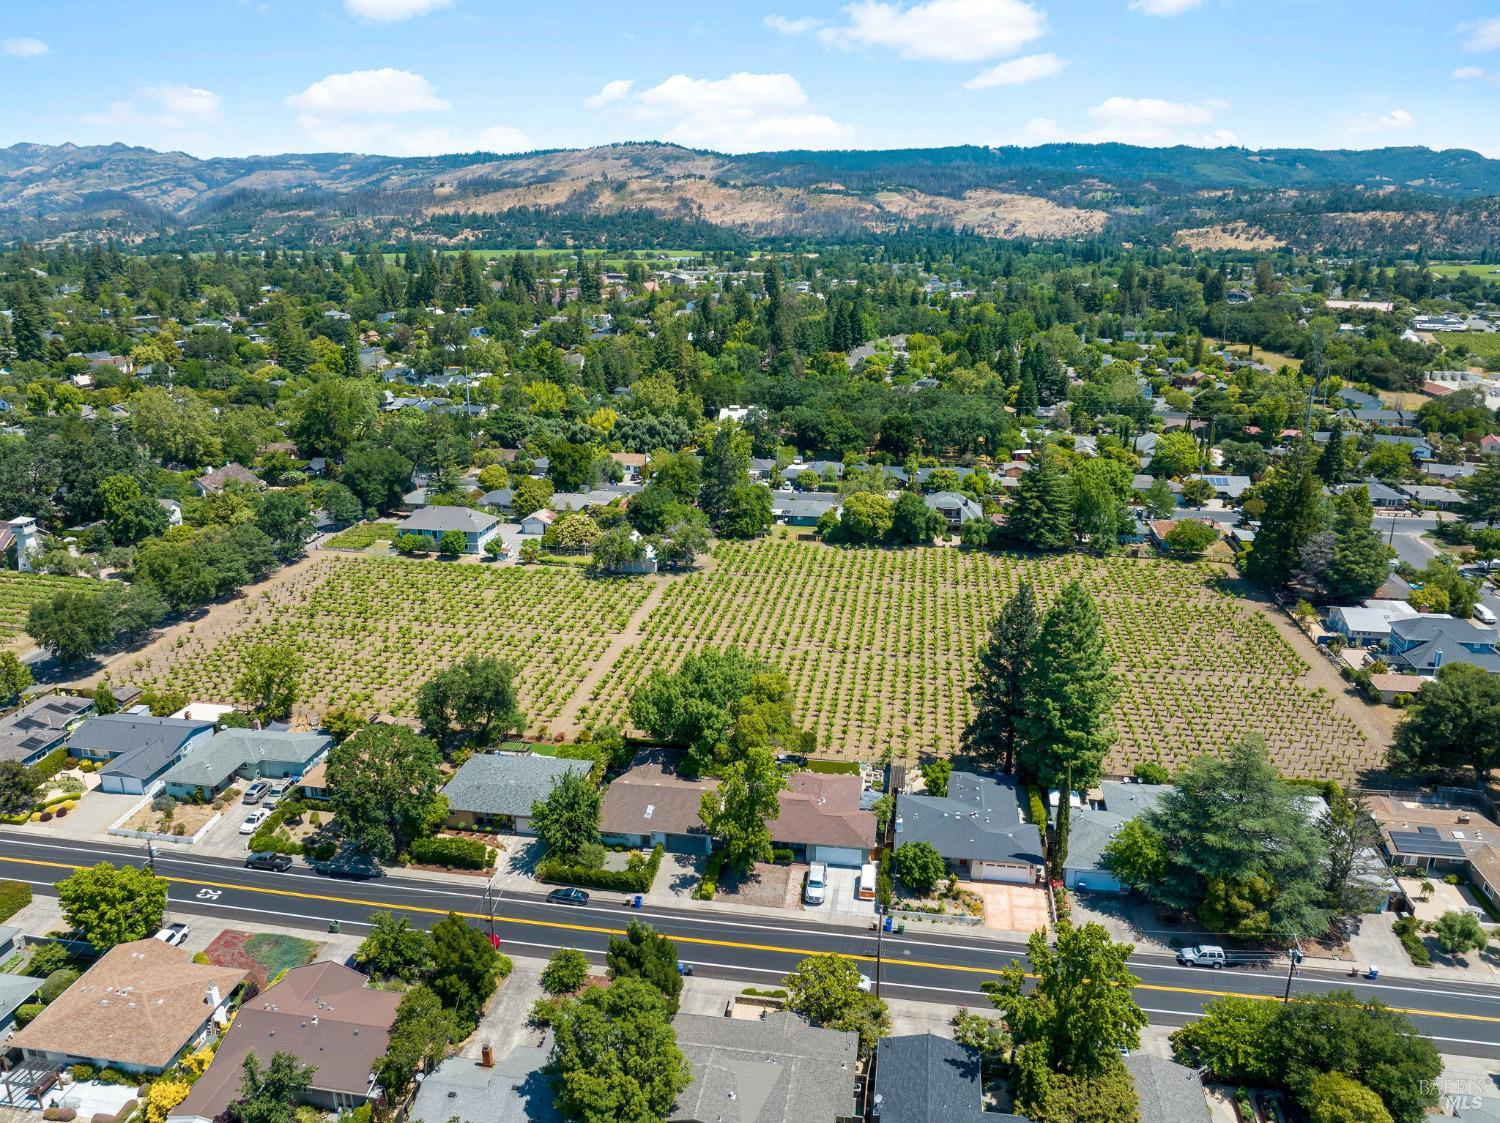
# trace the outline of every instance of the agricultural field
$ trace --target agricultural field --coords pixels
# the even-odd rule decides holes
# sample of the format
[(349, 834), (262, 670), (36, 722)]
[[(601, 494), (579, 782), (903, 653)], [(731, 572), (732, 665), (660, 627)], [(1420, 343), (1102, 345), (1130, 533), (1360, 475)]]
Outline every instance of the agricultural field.
[(1100, 605), (1123, 690), (1115, 715), (1119, 738), (1109, 770), (1126, 773), (1135, 762), (1157, 760), (1172, 765), (1224, 745), (1245, 731), (1261, 731), (1284, 772), (1346, 777), (1381, 760), (1383, 753), (1341, 709), (1339, 700), (1305, 683), (1308, 668), (1263, 614), (1217, 588), (1219, 573), (1210, 566), (1119, 558), (987, 556), (952, 549), (847, 551), (784, 539), (746, 545), (719, 545), (712, 570), (675, 580), (646, 620), (640, 643), (624, 651), (578, 715), (582, 720), (623, 722), (629, 695), (652, 668), (674, 666), (689, 652), (707, 646), (740, 645), (784, 668), (799, 694), (799, 711), (818, 734), (820, 753), (857, 760), (953, 753), (972, 711), (967, 689), (976, 655), (1001, 607), (1025, 577), (1034, 582), (1045, 605), (1073, 577), (1082, 578)]
[(76, 578), (0, 570), (0, 644), (23, 634), (31, 604), (65, 589), (98, 590), (100, 584), (92, 578)]
[(1448, 351), (1453, 353), (1458, 347), (1481, 364), (1489, 360), (1500, 360), (1500, 332), (1436, 332), (1433, 337)]
[(520, 698), (534, 736), (542, 733), (651, 591), (647, 581), (592, 582), (572, 570), (552, 567), (522, 569), (374, 558), (324, 559), (281, 588), (258, 594), (235, 607), (238, 616), (223, 630), (185, 630), (159, 657), (138, 659), (127, 673), (140, 685), (181, 688), (196, 698), (229, 699), (243, 667), (245, 650), (258, 643), (286, 644), (302, 654), (306, 666), (298, 714), (314, 720), (332, 706), (346, 704), (399, 716), (410, 716), (416, 688), (437, 670), (469, 654), (500, 656), (517, 666)]
[(1454, 277), (1467, 274), (1480, 276), (1489, 279), (1500, 279), (1500, 264), (1450, 263), (1433, 263), (1428, 266), (1435, 275), (1446, 277)]
[(187, 633), (131, 673), (132, 682), (179, 687), (200, 698), (229, 698), (249, 644), (283, 642), (302, 652), (308, 668), (300, 713), (314, 718), (338, 702), (409, 716), (416, 687), (434, 670), (472, 652), (497, 654), (516, 663), (529, 737), (554, 737), (607, 722), (625, 725), (629, 696), (653, 668), (673, 668), (689, 651), (736, 644), (784, 669), (797, 691), (799, 714), (817, 733), (820, 755), (864, 762), (954, 753), (972, 710), (966, 687), (992, 621), (1023, 579), (1033, 581), (1045, 606), (1068, 580), (1081, 577), (1099, 603), (1122, 687), (1110, 772), (1127, 772), (1136, 762), (1160, 760), (1170, 766), (1258, 730), (1288, 775), (1349, 777), (1382, 761), (1384, 749), (1343, 708), (1346, 700), (1317, 686), (1310, 670), (1267, 616), (1222, 587), (1222, 571), (1210, 565), (1120, 558), (993, 556), (952, 549), (844, 550), (782, 536), (750, 544), (720, 544), (705, 570), (685, 576), (598, 581), (561, 567), (491, 567), (375, 558), (327, 559), (284, 588), (249, 599), (217, 634)]

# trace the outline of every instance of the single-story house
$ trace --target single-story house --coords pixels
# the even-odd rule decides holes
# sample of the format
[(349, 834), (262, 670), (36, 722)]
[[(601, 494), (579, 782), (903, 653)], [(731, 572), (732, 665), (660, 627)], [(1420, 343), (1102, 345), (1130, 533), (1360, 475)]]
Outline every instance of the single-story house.
[(768, 824), (774, 845), (791, 849), (801, 857), (839, 867), (858, 868), (869, 860), (870, 851), (877, 845), (876, 819), (871, 811), (860, 809), (862, 782), (859, 776), (852, 774), (832, 775), (798, 771), (789, 778), (788, 787), (778, 794), (779, 816)]
[(28, 1002), (44, 983), (45, 979), (22, 975), (0, 974), (0, 1030), (7, 1029), (13, 1024), (15, 1012), (22, 1005)]
[(331, 792), (327, 785), (327, 761), (322, 759), (303, 775), (296, 787), (305, 799), (326, 799), (331, 796)]
[(1213, 488), (1216, 497), (1228, 501), (1236, 501), (1254, 484), (1250, 477), (1239, 475), (1211, 474), (1197, 473), (1187, 478), (1207, 481)]
[(645, 847), (660, 844), (673, 852), (708, 853), (712, 840), (699, 817), (702, 794), (714, 787), (713, 781), (684, 779), (668, 769), (662, 754), (648, 754), (608, 785), (602, 805), (600, 831), (604, 843)]
[(1440, 615), (1419, 615), (1392, 620), (1387, 645), (1391, 666), (1399, 668), (1407, 668), (1418, 673), (1434, 673), (1444, 664), (1456, 662), (1469, 663), (1500, 674), (1500, 654), (1496, 653), (1497, 633), (1494, 628), (1481, 628), (1468, 621)]
[(166, 794), (179, 798), (191, 798), (198, 792), (212, 798), (236, 780), (300, 778), (322, 758), (334, 742), (324, 734), (230, 728), (222, 731), (171, 767), (163, 776)]
[(1500, 907), (1500, 830), (1500, 826), (1478, 810), (1444, 802), (1414, 793), (1393, 796), (1369, 795), (1365, 803), (1382, 834), (1382, 849), (1393, 867), (1418, 867), (1430, 874), (1464, 873), (1492, 904)]
[(481, 825), (531, 835), (530, 818), (533, 804), (546, 798), (555, 783), (569, 773), (587, 775), (592, 766), (588, 760), (573, 760), (530, 753), (493, 752), (475, 754), (469, 757), (443, 789), (449, 807), (448, 826), (459, 829)]
[(556, 1110), (553, 1085), (544, 1071), (550, 1059), (552, 1047), (550, 1032), (539, 1047), (517, 1046), (489, 1067), (474, 1059), (458, 1056), (448, 1058), (422, 1080), (406, 1118), (413, 1123), (446, 1123), (454, 1117), (464, 1120), (482, 1120), (486, 1123), (562, 1123), (562, 1115)]
[(91, 717), (82, 723), (69, 738), (69, 754), (77, 758), (105, 762), (100, 772), (100, 791), (119, 794), (141, 794), (184, 755), (214, 735), (214, 722), (157, 717), (147, 714), (116, 713)]
[(1400, 489), (1418, 504), (1443, 510), (1449, 510), (1464, 502), (1464, 493), (1452, 488), (1435, 485), (1405, 485)]
[(758, 1021), (680, 1013), (672, 1019), (677, 1043), (689, 1063), (692, 1079), (666, 1118), (674, 1123), (704, 1123), (723, 1120), (739, 1123), (828, 1123), (858, 1117), (861, 1109), (856, 1097), (858, 1038), (856, 1033), (815, 1027), (793, 1013), (774, 1010)]
[(560, 514), (570, 511), (580, 511), (592, 507), (605, 507), (619, 500), (627, 499), (641, 489), (635, 485), (620, 485), (580, 492), (559, 492), (554, 494), (548, 502), (549, 507)]
[(1369, 599), (1359, 606), (1337, 606), (1329, 611), (1328, 628), (1344, 637), (1349, 644), (1356, 646), (1383, 646), (1389, 638), (1392, 621), (1419, 615), (1416, 609), (1406, 601)]
[(816, 526), (825, 513), (842, 508), (844, 498), (836, 493), (822, 492), (787, 492), (778, 490), (772, 493), (772, 515), (776, 522), (783, 525), (809, 527)]
[(943, 491), (924, 496), (924, 502), (928, 507), (938, 512), (946, 521), (950, 530), (959, 529), (965, 523), (983, 517), (983, 510), (978, 501), (966, 495), (949, 491)]
[(264, 1066), (277, 1053), (291, 1053), (301, 1064), (316, 1066), (307, 1092), (300, 1097), (300, 1103), (343, 1115), (369, 1102), (377, 1096), (373, 1073), (390, 1042), (390, 1032), (401, 997), (399, 993), (369, 988), (367, 977), (341, 964), (324, 961), (290, 969), (281, 980), (241, 1006), (209, 1066), (180, 1105), (169, 1112), (168, 1123), (212, 1123), (239, 1097), (245, 1058), (254, 1054)]
[(14, 761), (27, 765), (35, 764), (49, 753), (63, 745), (70, 729), (94, 710), (93, 698), (82, 695), (55, 694), (37, 698), (0, 718), (0, 760)]
[(0, 927), (0, 962), (5, 962), (24, 951), (26, 946), (24, 931), (18, 926), (5, 925)]
[(950, 777), (947, 796), (900, 794), (897, 798), (895, 828), (897, 845), (913, 841), (926, 841), (932, 844), (961, 877), (972, 880), (988, 880), (1027, 884), (1035, 882), (1044, 862), (1040, 833), (1035, 825), (1023, 821), (1014, 783), (1009, 777), (991, 777), (956, 771)]
[(1436, 458), (1436, 454), (1430, 442), (1426, 438), (1387, 433), (1375, 433), (1372, 438), (1376, 444), (1396, 444), (1405, 447), (1413, 458), (1420, 461), (1428, 461)]
[(876, 1053), (874, 1109), (871, 1118), (877, 1123), (1026, 1123), (1023, 1117), (985, 1110), (978, 1052), (950, 1039), (930, 1033), (881, 1038)]
[(520, 522), (520, 534), (542, 536), (557, 518), (557, 513), (549, 509), (543, 509), (526, 516)]
[(480, 554), (486, 543), (500, 533), (500, 520), (493, 515), (466, 507), (430, 506), (417, 511), (396, 525), (397, 535), (414, 534), (428, 539), (435, 549), (439, 546), (444, 535), (453, 532), (463, 534), (465, 541), (465, 554)]
[(203, 497), (220, 492), (230, 483), (239, 483), (258, 489), (264, 488), (265, 484), (250, 470), (235, 462), (230, 462), (223, 467), (209, 472), (192, 481), (192, 487), (196, 496)]
[(1372, 477), (1359, 482), (1341, 485), (1333, 490), (1343, 492), (1362, 485), (1367, 491), (1372, 507), (1379, 509), (1400, 509), (1408, 506), (1408, 497), (1400, 492), (1379, 480)]
[(1124, 1063), (1132, 1078), (1139, 1097), (1139, 1123), (1208, 1123), (1211, 1117), (1202, 1079), (1199, 1073), (1167, 1058), (1141, 1052), (1134, 1052), (1124, 1058)]
[(1399, 696), (1404, 695), (1415, 697), (1423, 685), (1434, 680), (1432, 676), (1384, 673), (1370, 675), (1370, 685), (1379, 695), (1383, 703), (1390, 704)]
[(79, 1063), (133, 1073), (160, 1074), (184, 1054), (208, 1044), (226, 1020), (230, 998), (248, 976), (245, 970), (194, 963), (189, 951), (151, 938), (113, 946), (74, 983), (10, 1040), (9, 1047), (19, 1049), (29, 1061), (62, 1069)]
[(488, 509), (497, 510), (504, 512), (510, 512), (514, 499), (514, 488), (507, 487), (486, 492), (478, 501), (479, 505)]
[(1100, 786), (1103, 796), (1103, 806), (1078, 809), (1071, 814), (1068, 852), (1064, 867), (1064, 883), (1070, 889), (1114, 893), (1124, 892), (1126, 888), (1103, 864), (1102, 854), (1124, 824), (1154, 806), (1171, 787), (1164, 785), (1151, 785), (1105, 781)]

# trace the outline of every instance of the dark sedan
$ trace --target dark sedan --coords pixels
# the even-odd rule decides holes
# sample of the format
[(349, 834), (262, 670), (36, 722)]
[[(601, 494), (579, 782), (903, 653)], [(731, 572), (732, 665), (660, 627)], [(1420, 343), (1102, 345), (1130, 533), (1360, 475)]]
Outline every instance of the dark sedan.
[(556, 903), (572, 905), (586, 905), (589, 900), (589, 892), (576, 888), (563, 888), (554, 890), (548, 894), (546, 900), (550, 903)]

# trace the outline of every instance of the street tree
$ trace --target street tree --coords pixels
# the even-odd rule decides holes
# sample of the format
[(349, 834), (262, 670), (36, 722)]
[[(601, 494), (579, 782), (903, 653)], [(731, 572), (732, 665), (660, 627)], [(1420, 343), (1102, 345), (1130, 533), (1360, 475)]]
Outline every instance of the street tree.
[(451, 913), (432, 927), (432, 964), (427, 983), (446, 1008), (454, 1012), (462, 1030), (467, 1034), (477, 1025), (483, 1007), (495, 990), (500, 980), (509, 974), (512, 963), (496, 949), (485, 934), (456, 913)]
[(569, 771), (555, 778), (546, 797), (533, 803), (531, 810), (532, 828), (545, 843), (549, 854), (568, 860), (575, 859), (585, 846), (598, 842), (602, 795), (587, 773)]
[(783, 981), (788, 993), (786, 1008), (823, 1027), (859, 1033), (862, 1053), (872, 1051), (880, 1038), (889, 1032), (890, 1024), (889, 1012), (884, 1001), (866, 990), (858, 967), (853, 960), (838, 955), (820, 954), (803, 959)]
[(392, 979), (411, 984), (424, 977), (432, 968), (432, 937), (426, 930), (416, 927), (406, 918), (383, 910), (370, 915), (370, 932), (355, 951), (355, 963), (376, 979)]
[(120, 944), (147, 938), (160, 927), (166, 908), (168, 882), (146, 869), (103, 862), (91, 867), (80, 869), (56, 885), (64, 920), (100, 953)]
[(548, 995), (559, 997), (575, 993), (587, 979), (591, 968), (588, 960), (584, 953), (577, 948), (558, 948), (550, 958), (540, 977), (540, 985)]
[(655, 931), (651, 926), (638, 921), (631, 921), (623, 936), (611, 936), (606, 951), (606, 965), (610, 979), (638, 978), (649, 984), (662, 995), (670, 1012), (675, 1013), (683, 985), (683, 980), (677, 969), (677, 955), (673, 941)]
[(1008, 601), (992, 626), (989, 639), (978, 658), (975, 680), (969, 689), (975, 704), (975, 714), (964, 731), (963, 740), (965, 750), (1008, 773), (1013, 770), (1017, 732), (1025, 711), (1025, 686), (1040, 635), (1040, 624), (1033, 586), (1023, 580), (1018, 590)]
[(787, 770), (777, 763), (770, 747), (754, 746), (721, 767), (718, 786), (702, 793), (699, 813), (701, 822), (719, 845), (726, 865), (741, 875), (756, 861), (769, 861), (772, 855), (772, 837), (769, 823), (780, 815), (778, 793), (787, 787)]
[(292, 647), (278, 644), (256, 644), (245, 653), (245, 668), (234, 684), (236, 697), (249, 705), (254, 716), (262, 720), (280, 720), (289, 716), (297, 699), (304, 667), (303, 659)]
[(393, 861), (414, 839), (427, 833), (446, 816), (446, 801), (438, 794), (441, 755), (433, 742), (401, 726), (369, 725), (330, 751), (326, 775), (339, 834), (359, 850), (382, 861)]

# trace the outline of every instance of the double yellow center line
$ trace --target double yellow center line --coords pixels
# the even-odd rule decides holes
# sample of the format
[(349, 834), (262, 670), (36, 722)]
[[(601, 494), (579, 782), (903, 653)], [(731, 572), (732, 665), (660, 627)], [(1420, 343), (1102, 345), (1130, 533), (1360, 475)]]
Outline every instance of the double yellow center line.
[[(159, 874), (168, 883), (227, 891), (234, 891), (388, 911), (444, 916), (451, 912), (466, 919), (491, 920), (491, 914), (410, 904), (378, 901), (270, 887), (229, 883)], [(693, 936), (672, 935), (675, 943), (763, 952), (798, 957), (833, 954), (825, 950), (806, 949)], [(494, 914), (494, 922), (610, 936), (625, 934), (623, 928), (508, 916)], [(1138, 983), (1136, 990), (1194, 995), (1214, 998), (1230, 996), (1267, 1001), (1281, 1001), (1280, 996), (1157, 984)], [(888, 957), (884, 962), (906, 967), (999, 977), (998, 969)], [(1397, 1012), (1408, 1015), (1500, 1024), (1500, 1016), (1494, 1016), (1412, 1008), (1390, 1007)], [(77, 864), (0, 855), (0, 862), (71, 871), (87, 868)], [(875, 963), (877, 957), (862, 953), (836, 953), (857, 962)]]

